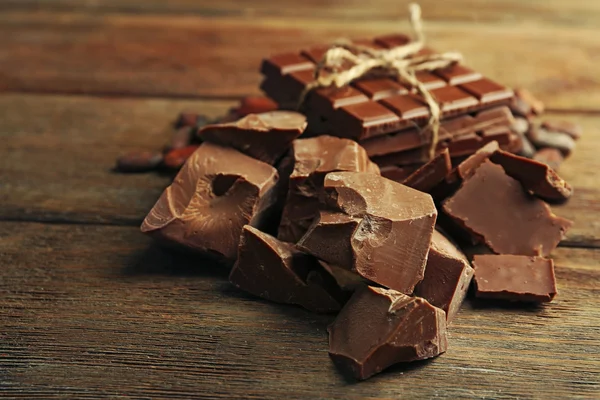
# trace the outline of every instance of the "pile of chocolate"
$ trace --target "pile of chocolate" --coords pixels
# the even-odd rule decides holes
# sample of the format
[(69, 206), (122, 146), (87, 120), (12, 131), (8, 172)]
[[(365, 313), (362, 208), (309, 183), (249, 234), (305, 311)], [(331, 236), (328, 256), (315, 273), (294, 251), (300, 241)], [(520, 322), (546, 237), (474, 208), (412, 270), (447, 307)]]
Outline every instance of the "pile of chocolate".
[[(330, 356), (339, 368), (357, 379), (366, 379), (393, 364), (435, 357), (448, 349), (446, 332), (472, 285), (474, 297), (526, 303), (551, 301), (557, 293), (553, 262), (548, 257), (573, 223), (553, 214), (546, 202), (566, 202), (573, 189), (555, 173), (560, 163), (572, 150), (581, 128), (565, 122), (535, 122), (544, 106), (525, 90), (512, 91), (461, 65), (416, 75), (429, 85), (443, 112), (440, 134), (433, 159), (428, 157), (431, 140), (428, 125), (429, 109), (413, 90), (390, 78), (367, 77), (341, 89), (323, 88), (310, 92), (300, 113), (288, 110), (312, 78), (316, 64), (326, 51), (326, 47), (271, 57), (261, 68), (266, 77), (261, 87), (274, 101), (250, 99), (217, 123), (207, 124), (205, 118), (183, 113), (172, 141), (158, 162), (145, 169), (165, 165), (174, 152), (189, 152), (189, 158), (143, 222), (142, 231), (171, 246), (201, 252), (232, 268), (229, 281), (244, 291), (275, 302), (298, 305), (315, 312), (339, 312), (329, 329)], [(397, 35), (359, 42), (363, 45), (389, 47), (406, 44), (407, 37)]]

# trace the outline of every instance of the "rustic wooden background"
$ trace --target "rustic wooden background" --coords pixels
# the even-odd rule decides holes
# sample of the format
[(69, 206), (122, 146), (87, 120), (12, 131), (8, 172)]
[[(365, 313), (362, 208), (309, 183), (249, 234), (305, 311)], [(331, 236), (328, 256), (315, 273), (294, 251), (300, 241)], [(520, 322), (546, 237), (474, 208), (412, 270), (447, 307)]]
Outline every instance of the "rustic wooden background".
[(363, 383), (353, 383), (340, 376), (327, 358), (326, 326), (333, 318), (261, 301), (234, 290), (226, 280), (227, 272), (199, 259), (188, 258), (159, 249), (139, 233), (138, 225), (169, 180), (160, 175), (120, 175), (110, 172), (116, 155), (130, 149), (159, 147), (167, 140), (163, 128), (183, 109), (214, 115), (222, 113), (242, 95), (257, 93), (259, 60), (272, 52), (325, 42), (342, 36), (361, 37), (406, 30), (406, 2), (395, 0), (362, 1), (306, 0), (172, 0), (0, 0), (0, 398), (172, 397), (177, 398), (494, 398), (600, 398), (600, 74), (600, 2), (591, 0), (421, 0), (428, 38), (434, 48), (462, 51), (469, 64), (506, 84), (527, 86), (547, 103), (551, 116), (581, 121), (586, 131), (574, 156), (562, 167), (562, 174), (576, 189), (574, 198), (555, 212), (574, 220), (576, 225), (555, 253), (560, 294), (552, 304), (538, 308), (505, 307), (468, 302), (451, 327), (449, 352), (432, 361), (397, 367)]

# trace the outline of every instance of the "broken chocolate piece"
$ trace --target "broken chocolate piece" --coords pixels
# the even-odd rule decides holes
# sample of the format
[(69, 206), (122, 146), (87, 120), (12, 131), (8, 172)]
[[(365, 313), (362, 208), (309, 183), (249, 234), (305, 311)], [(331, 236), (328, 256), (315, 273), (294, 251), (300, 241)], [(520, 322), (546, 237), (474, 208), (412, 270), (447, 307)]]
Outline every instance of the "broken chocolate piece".
[(288, 111), (273, 111), (260, 114), (250, 114), (235, 122), (215, 125), (209, 125), (200, 130), (198, 135), (203, 140), (234, 148), (252, 157), (256, 158), (269, 164), (273, 164), (285, 154), (295, 139), (302, 134), (306, 126), (306, 119), (302, 114)]
[(542, 122), (542, 128), (552, 132), (556, 132), (563, 133), (567, 134), (576, 140), (580, 138), (582, 134), (582, 129), (581, 125), (569, 121), (563, 120), (551, 120)]
[(444, 311), (433, 306), (424, 299), (407, 296), (397, 291), (368, 286), (357, 291), (348, 302), (328, 329), (329, 333), (329, 354), (336, 366), (345, 373), (357, 379), (366, 379), (396, 363), (427, 359), (438, 356), (447, 350), (446, 320)]
[(427, 163), (417, 170), (403, 181), (402, 184), (423, 192), (428, 192), (445, 179), (452, 167), (448, 150), (444, 149), (441, 153), (437, 155)]
[(290, 160), (293, 165), (293, 170), (289, 179), (289, 186), (286, 203), (279, 228), (278, 239), (294, 243), (298, 241), (312, 223), (318, 212), (318, 202), (324, 179), (329, 172), (344, 171), (368, 172), (379, 174), (379, 168), (370, 161), (364, 149), (354, 141), (328, 136), (320, 136), (313, 138), (294, 140)]
[(520, 183), (506, 174), (501, 166), (494, 164), (486, 159), (472, 177), (463, 182), (458, 191), (443, 203), (443, 210), (466, 230), (478, 236), (494, 251), (501, 254), (540, 255), (547, 256), (558, 244), (572, 224), (572, 222), (554, 215), (546, 203), (539, 199), (526, 193)]
[(414, 294), (425, 299), (434, 306), (445, 311), (448, 324), (452, 320), (458, 311), (467, 293), (473, 274), (473, 270), (463, 252), (443, 234), (436, 230), (433, 235), (424, 278), (415, 288)]
[(554, 170), (557, 171), (564, 160), (564, 156), (560, 150), (552, 148), (543, 148), (535, 153), (533, 159), (547, 165)]
[(381, 176), (397, 182), (401, 183), (414, 172), (420, 167), (414, 166), (405, 166), (403, 167), (399, 166), (391, 165), (389, 166), (385, 166), (380, 169)]
[(482, 298), (529, 302), (551, 302), (557, 293), (553, 260), (540, 257), (535, 257), (511, 255), (475, 255), (473, 263), (475, 274), (475, 296)]
[(572, 194), (572, 190), (571, 186), (556, 174), (557, 173), (545, 164), (500, 150), (490, 156), (491, 161), (502, 166), (507, 174), (521, 183), (525, 189), (529, 191), (533, 194), (549, 202), (561, 202), (567, 200)]
[(348, 270), (325, 262), (320, 260), (319, 262), (324, 269), (328, 271), (330, 275), (334, 278), (340, 288), (345, 291), (353, 292), (372, 283), (363, 278), (359, 275)]
[(300, 240), (298, 245), (320, 259), (355, 272), (364, 278), (389, 288), (408, 294), (412, 293), (416, 284), (423, 279), (424, 270), (437, 213), (431, 196), (380, 176), (369, 173), (351, 172), (337, 172), (326, 175), (324, 183), (324, 203), (319, 217)]
[(240, 242), (237, 261), (231, 271), (229, 279), (236, 287), (255, 295), (278, 303), (295, 304), (315, 312), (334, 312), (340, 310), (348, 297), (337, 284), (334, 278), (324, 269), (316, 258), (300, 251), (292, 244), (283, 242), (250, 226), (244, 226)]
[(528, 139), (538, 148), (548, 147), (555, 148), (561, 151), (566, 158), (574, 149), (576, 145), (575, 140), (570, 135), (561, 132), (551, 131), (541, 127), (532, 127), (527, 134)]
[(233, 149), (221, 147), (210, 143), (204, 143), (192, 155), (171, 184), (163, 193), (142, 224), (141, 230), (158, 239), (187, 248), (214, 255), (228, 263), (235, 260), (242, 227), (247, 224), (257, 227), (261, 227), (276, 199), (275, 186), (278, 178), (277, 171), (272, 166), (247, 156)]

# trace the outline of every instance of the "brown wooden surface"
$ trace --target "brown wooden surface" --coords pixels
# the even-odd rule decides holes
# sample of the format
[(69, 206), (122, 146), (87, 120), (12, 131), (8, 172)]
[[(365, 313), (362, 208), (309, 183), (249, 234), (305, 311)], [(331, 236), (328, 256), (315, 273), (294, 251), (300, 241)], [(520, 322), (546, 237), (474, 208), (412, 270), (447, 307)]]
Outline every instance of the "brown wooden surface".
[(69, 0), (0, 0), (0, 398), (43, 398), (150, 397), (199, 398), (600, 398), (600, 179), (600, 84), (596, 67), (600, 46), (598, 31), (600, 2), (579, 0), (493, 1), (422, 1), (428, 37), (435, 48), (461, 50), (473, 66), (507, 84), (529, 86), (558, 112), (549, 116), (572, 119), (582, 122), (586, 134), (560, 172), (576, 189), (572, 200), (554, 211), (575, 221), (575, 226), (555, 254), (560, 294), (552, 304), (532, 309), (467, 302), (450, 330), (450, 351), (433, 361), (398, 367), (360, 384), (347, 382), (328, 361), (326, 327), (332, 318), (258, 300), (233, 289), (227, 282), (227, 272), (199, 258), (174, 254), (158, 248), (138, 232), (137, 226), (170, 178), (156, 174), (120, 175), (111, 171), (116, 155), (135, 148), (157, 149), (169, 138), (164, 129), (179, 111), (188, 109), (216, 116), (234, 103), (227, 99), (256, 91), (259, 77), (255, 70), (261, 57), (272, 52), (345, 36), (366, 36), (404, 29), (404, 2), (223, 0), (215, 1), (106, 0), (93, 2)]

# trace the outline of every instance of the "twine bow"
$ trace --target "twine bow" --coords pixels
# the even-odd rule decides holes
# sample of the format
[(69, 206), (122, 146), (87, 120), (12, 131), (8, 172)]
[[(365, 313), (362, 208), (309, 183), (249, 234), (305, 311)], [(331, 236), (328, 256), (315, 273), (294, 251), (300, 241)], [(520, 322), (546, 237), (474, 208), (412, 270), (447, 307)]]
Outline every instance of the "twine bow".
[(426, 128), (431, 129), (432, 135), (429, 151), (430, 159), (434, 156), (439, 136), (439, 129), (441, 113), (440, 106), (434, 97), (424, 84), (418, 81), (415, 76), (416, 71), (429, 71), (449, 66), (462, 60), (462, 54), (455, 52), (417, 56), (415, 54), (424, 48), (425, 42), (421, 17), (421, 9), (418, 4), (413, 3), (409, 4), (410, 22), (416, 38), (405, 45), (381, 50), (352, 43), (346, 40), (337, 41), (328, 49), (323, 58), (317, 65), (315, 72), (315, 80), (306, 87), (300, 97), (300, 105), (304, 102), (306, 95), (316, 88), (333, 86), (339, 88), (347, 85), (353, 81), (369, 75), (393, 77), (402, 83), (415, 89), (424, 99), (430, 111), (430, 117)]

